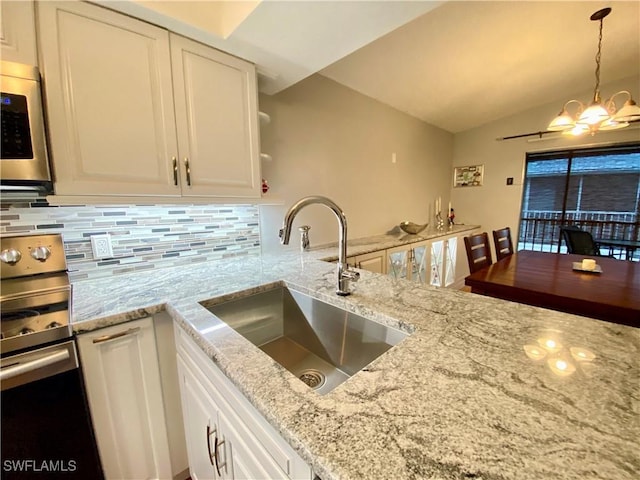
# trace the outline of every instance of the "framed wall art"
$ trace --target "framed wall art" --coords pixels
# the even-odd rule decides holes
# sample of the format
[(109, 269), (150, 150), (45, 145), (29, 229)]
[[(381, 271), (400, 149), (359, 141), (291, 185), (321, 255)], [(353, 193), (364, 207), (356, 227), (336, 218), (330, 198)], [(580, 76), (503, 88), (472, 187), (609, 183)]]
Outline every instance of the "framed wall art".
[(472, 165), (470, 166), (454, 167), (454, 175), (453, 186), (456, 187), (483, 186), (484, 165)]

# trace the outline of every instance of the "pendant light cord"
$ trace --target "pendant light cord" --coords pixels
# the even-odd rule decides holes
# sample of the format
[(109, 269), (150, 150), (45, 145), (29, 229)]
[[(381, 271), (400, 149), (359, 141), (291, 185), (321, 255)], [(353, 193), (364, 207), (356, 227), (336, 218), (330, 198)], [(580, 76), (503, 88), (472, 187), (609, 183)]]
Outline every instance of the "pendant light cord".
[(601, 53), (602, 40), (603, 36), (602, 34), (603, 28), (603, 18), (600, 19), (599, 33), (598, 48), (596, 56), (595, 55), (596, 65), (595, 74), (596, 80), (594, 92), (594, 103), (600, 103), (600, 96), (599, 92), (600, 80), (600, 75)]

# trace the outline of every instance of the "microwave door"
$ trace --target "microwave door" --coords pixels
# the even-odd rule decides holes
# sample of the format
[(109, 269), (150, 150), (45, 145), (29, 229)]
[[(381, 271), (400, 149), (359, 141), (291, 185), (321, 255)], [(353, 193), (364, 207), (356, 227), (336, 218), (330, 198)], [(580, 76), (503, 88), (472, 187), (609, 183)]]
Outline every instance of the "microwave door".
[(1, 160), (0, 177), (3, 185), (28, 185), (51, 181), (46, 149), (43, 110), (41, 98), (39, 79), (36, 68), (8, 62), (2, 62), (2, 69), (0, 77), (1, 105), (1, 143), (0, 156)]

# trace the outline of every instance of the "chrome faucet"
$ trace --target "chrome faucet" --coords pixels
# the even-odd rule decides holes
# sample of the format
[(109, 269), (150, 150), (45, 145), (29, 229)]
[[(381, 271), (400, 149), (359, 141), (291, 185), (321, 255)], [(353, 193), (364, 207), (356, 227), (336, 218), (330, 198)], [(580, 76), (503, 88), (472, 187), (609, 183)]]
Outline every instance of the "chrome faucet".
[(347, 250), (347, 221), (345, 216), (341, 209), (331, 200), (322, 196), (309, 196), (301, 199), (294, 204), (285, 215), (283, 226), (279, 231), (280, 242), (284, 245), (288, 245), (290, 238), (292, 224), (295, 217), (303, 207), (312, 204), (321, 204), (331, 209), (337, 218), (339, 225), (339, 246), (337, 270), (337, 288), (336, 292), (338, 295), (345, 296), (350, 294), (349, 287), (349, 281), (358, 281), (360, 274), (349, 269), (346, 262)]

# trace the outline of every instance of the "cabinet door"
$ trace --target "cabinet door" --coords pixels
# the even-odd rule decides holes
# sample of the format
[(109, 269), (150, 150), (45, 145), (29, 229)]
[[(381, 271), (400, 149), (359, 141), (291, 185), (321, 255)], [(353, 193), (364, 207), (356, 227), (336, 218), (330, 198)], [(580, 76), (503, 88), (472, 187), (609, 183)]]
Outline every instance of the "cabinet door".
[(402, 247), (398, 247), (386, 250), (387, 260), (387, 274), (396, 279), (408, 279), (410, 275), (410, 269), (408, 268), (410, 259), (411, 249), (407, 245)]
[(194, 375), (182, 357), (178, 355), (177, 359), (182, 403), (182, 407), (189, 462), (190, 475), (193, 480), (200, 480), (217, 478), (213, 457), (217, 435), (219, 431), (217, 417), (219, 409), (203, 386), (201, 380)]
[(428, 269), (428, 260), (430, 251), (429, 244), (416, 244), (411, 251), (411, 280), (417, 283), (425, 284), (427, 283)]
[(34, 2), (30, 0), (24, 1), (4, 1), (0, 2), (0, 34), (1, 54), (2, 60), (36, 66), (38, 65), (36, 46), (35, 21), (34, 14)]
[(140, 478), (172, 478), (166, 427), (164, 421), (164, 407), (152, 317), (135, 321), (99, 330), (78, 336), (78, 345), (89, 403), (105, 475), (109, 479)]
[(445, 258), (445, 240), (431, 241), (430, 254), (430, 285), (439, 287), (443, 286), (443, 277)]
[(354, 265), (358, 268), (370, 271), (376, 273), (384, 274), (386, 271), (387, 262), (385, 249), (380, 251), (372, 252), (370, 253), (356, 256), (354, 261)]
[(171, 49), (173, 68), (174, 90), (181, 168), (182, 196), (260, 197), (260, 172), (256, 77), (255, 68), (252, 64), (186, 38), (171, 33)]
[(225, 459), (228, 463), (224, 466), (223, 477), (238, 480), (269, 479), (275, 480), (279, 479), (286, 480), (289, 478), (284, 472), (277, 467), (271, 459), (264, 455), (262, 447), (254, 442), (251, 438), (243, 437), (239, 430), (237, 420), (232, 420), (224, 415), (220, 416), (220, 427), (224, 435), (224, 455)]
[(168, 32), (144, 22), (83, 2), (45, 2), (38, 2), (38, 30), (43, 68), (43, 75), (49, 119), (51, 152), (54, 170), (55, 194), (72, 195), (179, 195), (180, 187), (174, 179), (173, 160), (177, 155)]
[(458, 244), (458, 238), (454, 236), (445, 240), (445, 247), (444, 286), (450, 286), (456, 282), (456, 271)]
[[(224, 440), (223, 444), (218, 443), (218, 463), (222, 478), (249, 479), (311, 479), (311, 470), (306, 464), (266, 421), (237, 389), (199, 348), (180, 327), (175, 326), (179, 363), (188, 367), (202, 389), (207, 392), (210, 412), (215, 408), (220, 430), (219, 440)], [(202, 452), (202, 446), (192, 448), (190, 438), (197, 438), (202, 433), (202, 421), (196, 422), (198, 426), (190, 427), (191, 421), (187, 419), (187, 412), (195, 408), (188, 406), (188, 400), (183, 397), (183, 408), (190, 464), (193, 469), (192, 458), (205, 458), (207, 454)], [(181, 388), (183, 395), (186, 390), (183, 382)], [(200, 461), (199, 465), (204, 465), (205, 461)], [(212, 450), (215, 443), (211, 440)], [(209, 419), (215, 414), (209, 413)]]

